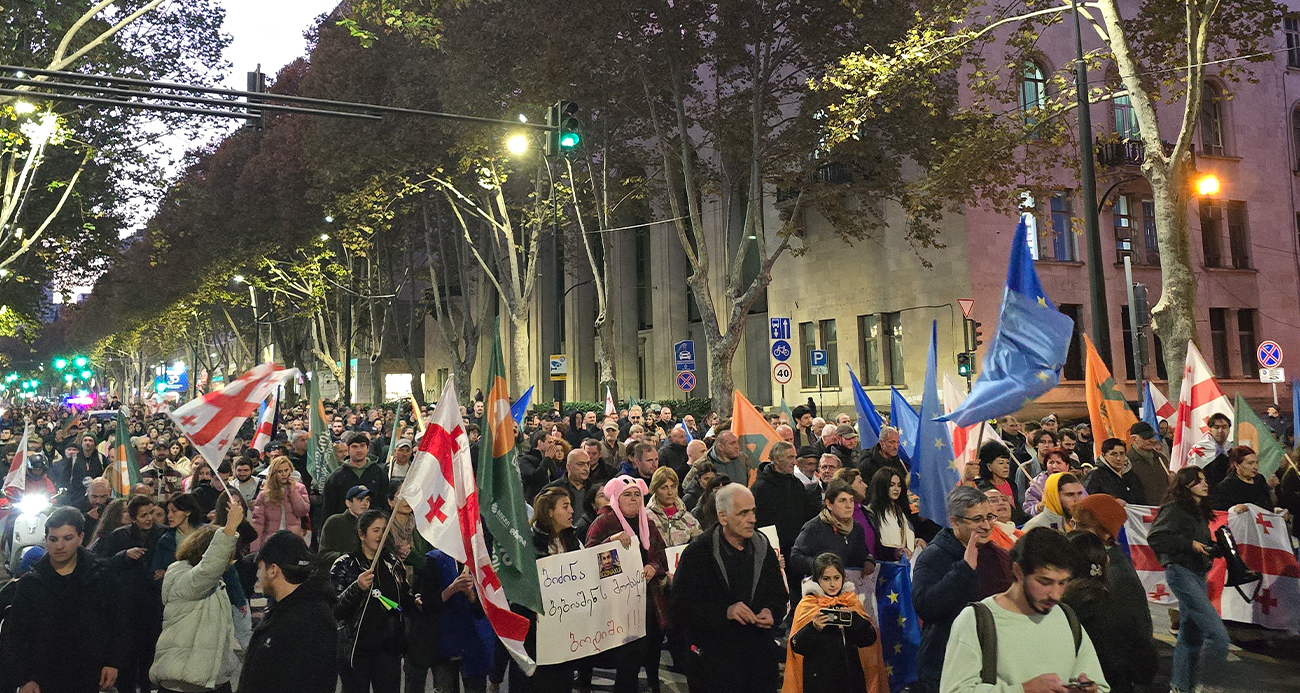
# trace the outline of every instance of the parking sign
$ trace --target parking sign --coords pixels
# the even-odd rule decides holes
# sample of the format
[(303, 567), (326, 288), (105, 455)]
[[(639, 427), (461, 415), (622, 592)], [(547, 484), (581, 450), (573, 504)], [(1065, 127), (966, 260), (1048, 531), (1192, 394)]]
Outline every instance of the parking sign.
[(814, 375), (826, 375), (829, 373), (828, 362), (828, 352), (825, 350), (812, 350), (810, 353), (810, 372)]

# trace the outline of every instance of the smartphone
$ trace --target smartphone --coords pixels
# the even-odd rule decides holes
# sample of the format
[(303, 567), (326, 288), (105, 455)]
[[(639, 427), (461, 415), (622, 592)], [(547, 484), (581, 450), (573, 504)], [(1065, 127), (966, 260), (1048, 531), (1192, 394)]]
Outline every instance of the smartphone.
[(819, 613), (828, 616), (828, 625), (841, 626), (849, 626), (852, 622), (852, 612), (843, 609), (831, 608), (822, 608)]
[(1066, 683), (1067, 690), (1074, 691), (1086, 691), (1094, 683), (1090, 681), (1082, 681), (1078, 679), (1072, 679)]

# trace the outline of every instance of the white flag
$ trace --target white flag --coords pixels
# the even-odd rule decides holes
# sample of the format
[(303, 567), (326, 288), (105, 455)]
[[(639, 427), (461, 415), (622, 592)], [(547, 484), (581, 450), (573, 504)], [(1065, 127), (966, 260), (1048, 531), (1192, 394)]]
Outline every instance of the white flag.
[(3, 490), (7, 495), (13, 489), (17, 490), (20, 494), (26, 490), (26, 473), (25, 464), (28, 453), (28, 442), (31, 425), (26, 425), (21, 439), (3, 484)]
[(528, 619), (511, 611), (485, 542), (468, 439), (463, 429), (453, 379), (449, 378), (426, 425), (420, 445), (398, 495), (413, 509), (417, 529), (431, 545), (469, 567), (484, 612), (500, 640), (527, 675), (532, 675), (535, 664), (525, 651), (524, 641), (529, 629)]

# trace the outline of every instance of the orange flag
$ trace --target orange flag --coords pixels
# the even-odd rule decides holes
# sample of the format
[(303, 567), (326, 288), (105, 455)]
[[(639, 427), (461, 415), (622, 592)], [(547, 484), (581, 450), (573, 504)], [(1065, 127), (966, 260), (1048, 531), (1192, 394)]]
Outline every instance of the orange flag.
[(1089, 338), (1084, 334), (1087, 349), (1085, 384), (1086, 399), (1094, 441), (1094, 457), (1101, 454), (1100, 446), (1105, 439), (1113, 437), (1123, 439), (1127, 445), (1129, 428), (1139, 420), (1129, 408), (1123, 395), (1118, 389), (1115, 381)]
[(746, 458), (749, 471), (747, 485), (753, 485), (760, 463), (769, 461), (770, 446), (781, 439), (764, 418), (737, 388), (733, 393), (732, 430), (739, 439), (742, 455)]

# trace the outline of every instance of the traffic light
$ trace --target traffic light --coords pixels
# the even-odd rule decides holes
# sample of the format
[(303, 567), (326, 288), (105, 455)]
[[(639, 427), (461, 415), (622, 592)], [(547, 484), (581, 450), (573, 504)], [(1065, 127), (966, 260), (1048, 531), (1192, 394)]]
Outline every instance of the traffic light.
[(84, 356), (76, 356), (73, 361), (76, 368), (80, 368), (85, 369), (89, 362), (88, 358)]
[(978, 321), (972, 320), (972, 336), (973, 348), (977, 348), (983, 344), (982, 331), (981, 329), (982, 323)]
[[(252, 108), (250, 104), (262, 103), (262, 99), (249, 96), (246, 101), (250, 106), (247, 110), (248, 116), (242, 128), (244, 130), (263, 130), (263, 110)], [(259, 63), (256, 71), (246, 73), (247, 79), (247, 86), (246, 91), (254, 93), (264, 93), (266, 89), (266, 79)]]
[(60, 357), (53, 360), (53, 365), (55, 369), (61, 371), (68, 366), (69, 363), (67, 359)]
[(970, 377), (974, 372), (974, 355), (969, 352), (962, 352), (957, 355), (957, 368), (959, 377)]
[(572, 102), (562, 100), (557, 102), (548, 109), (546, 120), (546, 124), (554, 129), (547, 131), (547, 139), (545, 151), (548, 156), (564, 154), (576, 148), (581, 143), (580, 123), (577, 117), (578, 105)]
[(93, 374), (92, 370), (84, 370), (79, 374), (83, 380), (88, 380), (92, 378)]

